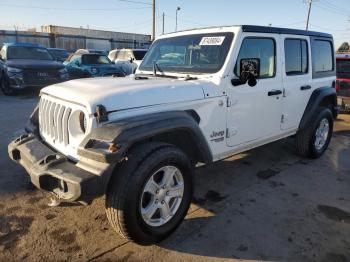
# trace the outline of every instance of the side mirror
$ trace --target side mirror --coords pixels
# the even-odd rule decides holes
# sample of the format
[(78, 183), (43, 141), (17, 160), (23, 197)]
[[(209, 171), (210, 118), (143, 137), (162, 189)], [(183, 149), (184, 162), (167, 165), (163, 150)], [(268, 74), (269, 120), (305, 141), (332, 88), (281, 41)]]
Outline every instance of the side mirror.
[(248, 59), (241, 59), (240, 62), (240, 78), (238, 79), (232, 79), (231, 82), (234, 86), (236, 86), (248, 83), (248, 85), (252, 87), (256, 85), (257, 83), (257, 78), (259, 77), (260, 73), (260, 59), (258, 58), (250, 58)]
[(74, 63), (77, 67), (80, 67), (81, 64), (80, 63), (77, 59)]
[(132, 63), (134, 62), (134, 58), (130, 58), (129, 62)]

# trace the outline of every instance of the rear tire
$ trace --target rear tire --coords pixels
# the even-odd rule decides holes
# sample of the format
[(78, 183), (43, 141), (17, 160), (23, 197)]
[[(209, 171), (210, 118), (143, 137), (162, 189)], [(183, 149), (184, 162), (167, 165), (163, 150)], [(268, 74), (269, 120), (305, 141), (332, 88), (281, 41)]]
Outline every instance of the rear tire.
[[(106, 213), (109, 221), (112, 226), (122, 237), (130, 239), (139, 244), (144, 245), (152, 244), (160, 241), (172, 233), (183, 220), (189, 208), (192, 196), (192, 181), (193, 167), (187, 156), (179, 149), (171, 145), (162, 143), (149, 143), (138, 146), (130, 151), (127, 156), (127, 160), (123, 161), (116, 169), (109, 184), (106, 200)], [(164, 186), (171, 183), (171, 189), (181, 185), (182, 189), (177, 196), (172, 196), (173, 192)], [(174, 171), (168, 180), (170, 183), (164, 183), (166, 171), (170, 166)], [(164, 210), (169, 211), (166, 216)], [(154, 178), (158, 175), (158, 180)], [(150, 188), (154, 188), (154, 192)]]
[(325, 151), (327, 149), (331, 139), (333, 131), (333, 115), (330, 109), (326, 107), (319, 107), (316, 111), (311, 121), (307, 125), (304, 129), (298, 131), (296, 138), (297, 151), (301, 156), (310, 158), (315, 159), (320, 157)]

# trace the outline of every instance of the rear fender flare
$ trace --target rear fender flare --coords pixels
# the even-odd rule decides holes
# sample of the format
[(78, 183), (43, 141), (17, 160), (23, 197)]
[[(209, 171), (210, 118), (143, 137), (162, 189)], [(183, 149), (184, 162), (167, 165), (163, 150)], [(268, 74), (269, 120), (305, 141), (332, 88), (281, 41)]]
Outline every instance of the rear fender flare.
[(313, 92), (309, 100), (299, 125), (299, 130), (303, 130), (312, 119), (318, 107), (323, 105), (324, 101), (328, 99), (328, 104), (330, 104), (330, 108), (333, 114), (334, 118), (337, 116), (337, 97), (335, 88), (329, 87), (322, 87), (313, 91)]

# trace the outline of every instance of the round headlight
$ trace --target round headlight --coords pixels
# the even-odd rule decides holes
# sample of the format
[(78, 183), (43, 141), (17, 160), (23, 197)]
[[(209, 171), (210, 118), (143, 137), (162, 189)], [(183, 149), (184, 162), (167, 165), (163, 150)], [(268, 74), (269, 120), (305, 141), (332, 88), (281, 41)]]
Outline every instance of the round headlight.
[(87, 118), (83, 111), (79, 110), (76, 110), (75, 112), (74, 110), (69, 119), (68, 126), (69, 131), (70, 135), (76, 138), (84, 136), (86, 132), (87, 128)]

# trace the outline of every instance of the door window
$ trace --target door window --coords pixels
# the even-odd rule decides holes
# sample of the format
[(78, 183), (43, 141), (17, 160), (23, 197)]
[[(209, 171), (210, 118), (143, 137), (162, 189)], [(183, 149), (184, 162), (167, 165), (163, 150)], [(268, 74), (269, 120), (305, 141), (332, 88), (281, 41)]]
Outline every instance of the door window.
[(298, 39), (286, 39), (284, 44), (285, 46), (285, 68), (287, 76), (292, 75), (297, 75), (304, 74), (308, 73), (308, 49), (307, 42), (306, 40)]
[(235, 67), (235, 72), (236, 76), (240, 77), (240, 59), (260, 58), (260, 73), (259, 78), (271, 78), (275, 76), (276, 68), (276, 50), (275, 43), (274, 39), (268, 38), (253, 38), (249, 37), (244, 39), (239, 53)]

